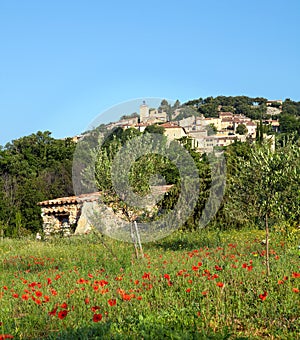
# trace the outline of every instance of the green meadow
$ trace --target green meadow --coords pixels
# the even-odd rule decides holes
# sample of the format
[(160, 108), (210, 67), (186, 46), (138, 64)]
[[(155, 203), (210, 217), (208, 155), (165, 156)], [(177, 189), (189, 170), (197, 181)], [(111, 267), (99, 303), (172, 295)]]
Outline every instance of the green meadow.
[(300, 262), (298, 250), (300, 230), (295, 228), (287, 230), (274, 229), (270, 236), (270, 276), (266, 277), (264, 235), (263, 230), (220, 231), (212, 229), (189, 232), (179, 231), (160, 241), (143, 245), (144, 257), (136, 258), (133, 245), (104, 237), (96, 233), (89, 235), (54, 239), (42, 243), (31, 238), (2, 240), (0, 250), (0, 339), (12, 338), (17, 339), (264, 339), (297, 339), (300, 333)]

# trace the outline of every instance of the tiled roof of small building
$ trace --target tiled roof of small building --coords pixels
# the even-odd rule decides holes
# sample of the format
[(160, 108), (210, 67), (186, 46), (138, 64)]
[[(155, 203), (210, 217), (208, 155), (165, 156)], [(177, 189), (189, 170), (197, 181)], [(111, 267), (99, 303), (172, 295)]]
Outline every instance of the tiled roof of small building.
[(71, 204), (85, 202), (90, 202), (98, 200), (100, 193), (98, 192), (93, 192), (95, 193), (84, 194), (78, 195), (80, 196), (75, 196), (63, 197), (50, 200), (43, 201), (38, 203), (38, 205), (43, 206), (60, 205), (67, 204)]
[[(93, 193), (83, 194), (76, 196), (63, 197), (44, 201), (37, 203), (37, 205), (42, 206), (56, 206), (68, 204), (73, 204), (86, 202), (90, 202), (97, 201), (99, 198), (101, 193), (99, 192), (95, 192)], [(157, 194), (162, 193), (160, 194), (165, 193), (169, 191), (173, 185), (164, 185), (160, 186), (152, 186), (151, 189), (152, 192)]]

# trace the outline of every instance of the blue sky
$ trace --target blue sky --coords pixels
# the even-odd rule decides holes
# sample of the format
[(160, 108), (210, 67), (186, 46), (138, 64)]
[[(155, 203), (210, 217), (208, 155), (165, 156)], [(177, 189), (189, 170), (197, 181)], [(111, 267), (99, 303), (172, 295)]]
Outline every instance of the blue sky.
[(0, 146), (22, 136), (48, 129), (57, 138), (79, 134), (103, 111), (121, 102), (136, 98), (156, 97), (178, 99), (182, 102), (195, 98), (222, 95), (238, 95), (261, 96), (271, 99), (281, 99), (290, 98), (300, 102), (300, 48), (299, 44), (300, 22), (300, 2), (296, 0), (277, 1), (261, 0), (244, 1), (240, 0), (215, 1), (189, 0), (184, 1), (154, 0), (150, 1), (50, 0), (0, 0), (0, 113), (1, 117), (0, 134)]

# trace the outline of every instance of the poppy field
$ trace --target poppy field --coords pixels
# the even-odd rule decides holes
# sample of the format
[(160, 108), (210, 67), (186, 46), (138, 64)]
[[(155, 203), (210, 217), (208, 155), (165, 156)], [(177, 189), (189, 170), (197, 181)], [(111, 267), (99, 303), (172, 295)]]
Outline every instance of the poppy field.
[(265, 261), (264, 234), (262, 230), (225, 231), (205, 230), (190, 232), (179, 231), (160, 241), (143, 245), (144, 256), (136, 260), (133, 245), (114, 240), (96, 234), (39, 242), (33, 239), (16, 240), (4, 239), (0, 244), (0, 339), (197, 339), (297, 339), (300, 333), (300, 286), (299, 229), (288, 231), (275, 231), (271, 234), (270, 251), (271, 276), (266, 277)]

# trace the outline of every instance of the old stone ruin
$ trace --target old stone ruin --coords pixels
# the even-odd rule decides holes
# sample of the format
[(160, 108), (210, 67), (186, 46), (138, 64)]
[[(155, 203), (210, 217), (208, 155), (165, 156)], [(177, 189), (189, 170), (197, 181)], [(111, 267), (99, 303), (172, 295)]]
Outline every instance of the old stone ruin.
[(65, 236), (69, 236), (73, 234), (81, 234), (88, 233), (92, 227), (90, 224), (86, 215), (86, 211), (92, 206), (93, 203), (98, 201), (100, 193), (83, 194), (78, 196), (65, 197), (39, 202), (38, 204), (41, 208), (41, 214), (43, 221), (43, 230), (45, 238), (55, 235)]
[[(63, 197), (40, 202), (38, 204), (41, 208), (41, 216), (43, 220), (43, 228), (44, 238), (46, 239), (52, 236), (57, 235), (64, 237), (67, 236), (85, 234), (90, 232), (93, 228), (92, 222), (93, 218), (97, 218), (96, 224), (103, 220), (103, 224), (104, 224), (102, 232), (111, 234), (110, 230), (116, 230), (119, 228), (123, 229), (123, 224), (117, 223), (116, 220), (118, 217), (122, 221), (123, 216), (121, 211), (115, 211), (112, 206), (108, 206), (104, 213), (101, 214), (101, 208), (98, 204), (101, 194), (100, 192), (93, 192), (95, 193), (84, 194), (77, 196)], [(171, 189), (173, 185), (163, 185), (161, 186), (151, 186), (151, 194), (147, 196), (147, 204), (150, 205), (146, 207), (150, 212), (154, 211), (156, 202), (166, 194)]]

